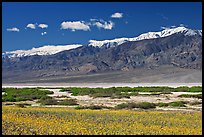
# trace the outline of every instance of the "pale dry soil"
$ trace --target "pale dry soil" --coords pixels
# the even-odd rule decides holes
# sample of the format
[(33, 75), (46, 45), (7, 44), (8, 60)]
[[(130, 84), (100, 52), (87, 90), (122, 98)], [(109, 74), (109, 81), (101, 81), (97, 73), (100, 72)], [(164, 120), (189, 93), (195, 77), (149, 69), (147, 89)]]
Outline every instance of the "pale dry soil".
[[(193, 102), (197, 101), (202, 102), (202, 99), (192, 98), (184, 98), (178, 97), (179, 95), (184, 94), (201, 94), (203, 93), (198, 93), (178, 92), (170, 92), (173, 94), (164, 94), (158, 95), (144, 96), (144, 94), (152, 94), (148, 92), (140, 92), (138, 93), (143, 95), (133, 96), (129, 97), (131, 98), (112, 99), (110, 97), (106, 97), (94, 98), (87, 95), (81, 96), (72, 96), (71, 93), (67, 92), (60, 92), (59, 93), (60, 89), (43, 89), (45, 90), (49, 90), (54, 92), (55, 93), (47, 96), (51, 96), (59, 100), (67, 99), (68, 98), (77, 99), (78, 104), (81, 106), (99, 105), (111, 107), (114, 107), (119, 104), (124, 103), (133, 102), (137, 103), (142, 102), (148, 102), (157, 103), (161, 102), (166, 103), (176, 101), (186, 101)], [(178, 108), (167, 107), (161, 108), (163, 107), (158, 107), (155, 109), (162, 110), (173, 110), (192, 111), (202, 111), (202, 104), (198, 104), (200, 105), (185, 105), (188, 107)], [(36, 103), (37, 100), (33, 101), (21, 101), (21, 103), (25, 103), (32, 104), (32, 106), (40, 106), (40, 104)], [(69, 106), (49, 105), (45, 106), (48, 107), (76, 107), (74, 106)], [(63, 97), (63, 98), (61, 97), (62, 95)]]
[[(135, 96), (131, 96), (130, 99), (126, 98), (116, 99), (111, 99), (110, 97), (106, 97), (94, 98), (87, 95), (81, 96), (72, 96), (71, 93), (67, 92), (59, 92), (60, 89), (46, 89), (54, 92), (54, 94), (48, 96), (58, 97), (61, 96), (66, 96), (70, 98), (77, 99), (77, 101), (81, 106), (100, 105), (104, 106), (113, 107), (117, 105), (122, 103), (133, 102), (137, 103), (140, 102), (148, 102), (157, 103), (162, 102), (166, 103), (176, 101), (188, 101), (192, 102), (197, 101), (202, 101), (202, 99), (192, 98), (184, 98), (178, 97), (179, 95), (184, 94), (202, 94), (200, 93), (196, 93), (178, 92), (172, 92), (172, 94), (166, 94), (150, 96), (141, 96), (143, 95)], [(186, 110), (201, 110), (202, 108), (202, 104), (198, 105), (190, 106), (188, 104), (186, 108), (158, 108), (156, 109), (173, 110), (181, 110), (179, 109)], [(151, 94), (147, 92), (143, 93), (139, 92), (139, 94)], [(64, 98), (59, 98), (62, 99), (66, 99)]]

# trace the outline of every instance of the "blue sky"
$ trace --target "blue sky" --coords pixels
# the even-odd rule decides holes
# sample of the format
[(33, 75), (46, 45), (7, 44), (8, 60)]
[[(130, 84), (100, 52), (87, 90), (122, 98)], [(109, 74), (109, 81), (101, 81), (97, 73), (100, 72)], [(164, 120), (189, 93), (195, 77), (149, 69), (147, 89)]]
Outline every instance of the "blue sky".
[(96, 40), (100, 40), (124, 37), (134, 37), (149, 31), (160, 31), (162, 27), (178, 26), (183, 24), (189, 28), (196, 29), (202, 29), (202, 2), (134, 2), (2, 2), (2, 51), (9, 51), (21, 49), (30, 49), (34, 47), (39, 47), (45, 45), (58, 45), (81, 44), (88, 44), (88, 41), (92, 39)]

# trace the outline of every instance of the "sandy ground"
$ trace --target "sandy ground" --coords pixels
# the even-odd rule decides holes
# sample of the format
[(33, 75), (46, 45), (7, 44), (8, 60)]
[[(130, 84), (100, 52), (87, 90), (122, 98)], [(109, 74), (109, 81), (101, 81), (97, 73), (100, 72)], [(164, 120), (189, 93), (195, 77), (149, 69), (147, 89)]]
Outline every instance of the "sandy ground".
[[(54, 92), (54, 94), (48, 96), (58, 97), (61, 96), (67, 96), (70, 98), (77, 99), (77, 101), (81, 106), (100, 105), (104, 106), (113, 107), (117, 105), (122, 103), (133, 102), (137, 103), (140, 102), (150, 102), (157, 103), (162, 102), (166, 103), (176, 101), (187, 101), (191, 102), (198, 101), (202, 102), (202, 99), (192, 98), (182, 98), (178, 97), (178, 95), (185, 94), (202, 94), (200, 93), (196, 93), (178, 92), (171, 92), (174, 94), (166, 94), (154, 96), (142, 96), (144, 95), (138, 96), (131, 96), (130, 99), (126, 98), (116, 99), (112, 99), (108, 97), (104, 98), (93, 98), (87, 95), (81, 96), (72, 96), (71, 93), (65, 92), (59, 92), (60, 89), (47, 89), (45, 90), (50, 90)], [(202, 110), (202, 103), (201, 105), (193, 106), (189, 106), (186, 108), (182, 108), (182, 110)], [(178, 108), (159, 108), (157, 109), (162, 109), (167, 110), (165, 109), (176, 110), (181, 110)], [(139, 92), (140, 94), (143, 92)], [(150, 93), (145, 93), (148, 94)], [(61, 99), (63, 99), (62, 97)]]
[[(110, 97), (100, 98), (93, 98), (87, 95), (81, 96), (72, 96), (71, 93), (67, 92), (59, 92), (60, 89), (51, 89), (48, 88), (43, 90), (49, 90), (54, 92), (54, 94), (48, 95), (58, 99), (66, 99), (66, 97), (64, 98), (58, 98), (62, 96), (66, 96), (69, 98), (77, 99), (78, 104), (82, 106), (99, 105), (111, 107), (113, 107), (117, 105), (122, 103), (133, 102), (137, 103), (140, 102), (148, 102), (157, 103), (162, 102), (166, 103), (176, 101), (186, 101), (193, 102), (197, 101), (202, 102), (202, 99), (192, 98), (182, 98), (178, 97), (178, 95), (185, 94), (203, 94), (201, 93), (197, 93), (179, 92), (171, 92), (174, 94), (165, 94), (150, 96), (145, 96), (144, 94), (151, 94), (147, 92), (144, 92), (146, 93), (140, 92), (138, 93), (144, 95), (132, 96), (130, 98), (112, 99)], [(155, 109), (170, 110), (178, 110), (193, 111), (197, 110), (198, 111), (202, 111), (202, 104), (198, 104), (200, 105), (190, 106), (188, 104), (186, 108), (163, 108), (158, 108), (158, 107)], [(35, 102), (37, 101), (25, 101), (20, 103), (25, 103), (32, 104), (32, 106), (37, 106), (41, 105)], [(49, 105), (45, 107), (69, 107), (71, 106), (66, 106)]]

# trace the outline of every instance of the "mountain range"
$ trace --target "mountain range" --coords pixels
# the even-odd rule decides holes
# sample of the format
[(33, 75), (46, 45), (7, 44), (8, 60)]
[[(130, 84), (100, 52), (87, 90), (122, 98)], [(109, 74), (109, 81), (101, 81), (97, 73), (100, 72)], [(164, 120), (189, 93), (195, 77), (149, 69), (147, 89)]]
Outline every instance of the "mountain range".
[[(101, 75), (101, 82), (109, 82), (115, 79), (111, 77), (118, 77), (115, 75), (124, 75), (124, 77), (129, 76), (124, 80), (126, 81), (114, 80), (118, 82), (139, 82), (141, 81), (134, 77), (137, 76), (136, 71), (141, 70), (140, 73), (148, 74), (147, 77), (155, 75), (156, 70), (161, 69), (161, 73), (167, 74), (166, 69), (170, 72), (178, 74), (180, 78), (186, 76), (186, 74), (181, 72), (195, 73), (196, 77), (191, 75), (192, 82), (196, 81), (200, 82), (202, 80), (199, 74), (202, 73), (202, 30), (195, 30), (184, 27), (168, 28), (158, 32), (148, 32), (133, 38), (118, 38), (111, 40), (105, 40), (99, 41), (91, 39), (87, 45), (75, 44), (63, 46), (62, 45), (56, 46), (52, 46), (48, 45), (30, 50), (19, 50), (2, 53), (2, 68), (3, 76), (2, 78), (3, 82), (25, 82), (31, 80), (37, 81), (40, 79), (45, 79), (48, 81), (52, 79), (57, 79), (62, 81), (77, 82), (76, 79), (69, 81), (69, 78), (93, 75), (99, 79)], [(88, 82), (93, 80), (87, 78), (83, 81), (78, 80), (81, 82)], [(108, 74), (109, 76), (104, 79), (104, 75)], [(161, 81), (165, 81), (165, 77), (159, 80)], [(187, 78), (180, 82), (185, 82)], [(178, 76), (174, 74), (174, 77)]]

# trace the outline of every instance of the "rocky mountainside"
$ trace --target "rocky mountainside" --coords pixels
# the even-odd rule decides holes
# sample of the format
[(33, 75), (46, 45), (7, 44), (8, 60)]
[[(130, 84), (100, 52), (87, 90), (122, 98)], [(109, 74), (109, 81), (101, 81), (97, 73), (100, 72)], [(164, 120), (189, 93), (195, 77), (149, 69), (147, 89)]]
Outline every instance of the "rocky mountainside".
[(35, 54), (28, 56), (19, 56), (15, 54), (15, 57), (12, 57), (5, 54), (2, 57), (2, 61), (3, 79), (16, 71), (24, 73), (25, 72), (30, 72), (37, 74), (42, 71), (47, 73), (58, 73), (58, 72), (66, 74), (78, 73), (82, 74), (102, 72), (121, 71), (131, 71), (138, 68), (153, 69), (163, 65), (169, 65), (189, 69), (193, 69), (202, 70), (202, 31), (197, 30), (193, 30), (181, 27), (174, 30), (164, 30), (160, 32), (151, 32), (143, 34), (135, 38), (123, 39), (125, 38), (111, 40), (101, 41), (90, 41), (89, 45), (83, 46), (79, 46), (72, 49), (63, 50), (54, 54), (50, 54), (44, 55)]

